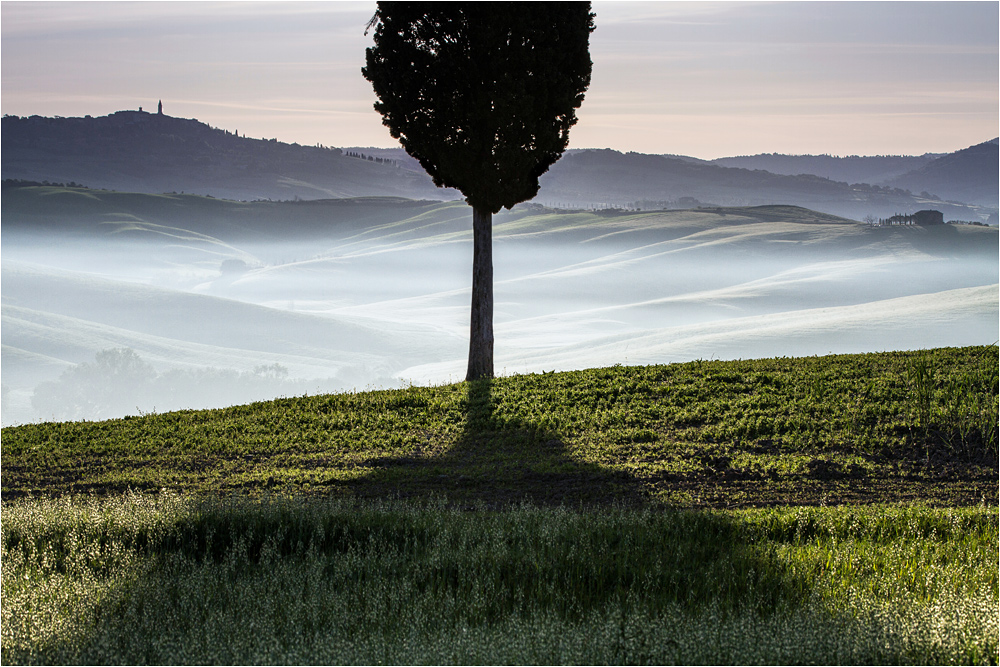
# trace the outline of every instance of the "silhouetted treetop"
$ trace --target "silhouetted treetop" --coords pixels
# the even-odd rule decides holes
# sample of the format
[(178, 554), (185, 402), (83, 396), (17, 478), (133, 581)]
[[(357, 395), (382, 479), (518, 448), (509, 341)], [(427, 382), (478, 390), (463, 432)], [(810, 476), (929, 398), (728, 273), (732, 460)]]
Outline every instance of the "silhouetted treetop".
[(568, 145), (569, 130), (577, 121), (575, 110), (581, 106), (592, 73), (588, 38), (595, 25), (589, 2), (469, 2), (423, 3), (381, 2), (368, 28), (374, 28), (374, 46), (368, 49), (363, 75), (370, 81), (379, 100), (375, 105), (389, 131), (432, 177), (438, 186), (459, 188), (473, 207), (494, 213), (536, 196), (539, 178), (561, 155)]

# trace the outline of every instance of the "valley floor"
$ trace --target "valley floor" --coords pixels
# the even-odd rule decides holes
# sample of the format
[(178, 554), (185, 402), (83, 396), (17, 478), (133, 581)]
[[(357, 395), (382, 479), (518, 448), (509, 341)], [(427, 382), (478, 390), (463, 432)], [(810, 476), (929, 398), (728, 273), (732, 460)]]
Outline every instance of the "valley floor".
[[(468, 340), (471, 263), (471, 210), (465, 203), (377, 199), (243, 203), (183, 195), (143, 195), (50, 187), (27, 187), (4, 190), (2, 273), (3, 383), (2, 424), (106, 418), (155, 412), (220, 407), (285, 396), (449, 383), (464, 377)], [(494, 217), (496, 372), (505, 375), (717, 359), (803, 356), (991, 344), (999, 338), (998, 229), (968, 225), (874, 227), (789, 205), (650, 211), (570, 211), (525, 204)], [(102, 355), (124, 348), (138, 357), (133, 364), (102, 363)]]

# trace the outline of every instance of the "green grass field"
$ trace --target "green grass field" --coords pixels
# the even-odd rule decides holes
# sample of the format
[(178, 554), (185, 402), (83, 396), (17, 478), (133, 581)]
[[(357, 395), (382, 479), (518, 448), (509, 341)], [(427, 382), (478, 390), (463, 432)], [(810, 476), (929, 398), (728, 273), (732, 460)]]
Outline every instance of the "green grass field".
[(186, 411), (96, 422), (31, 424), (3, 430), (2, 498), (169, 488), (183, 493), (273, 493), (366, 498), (446, 496), (452, 504), (481, 501), (491, 508), (524, 501), (548, 505), (665, 503), (675, 507), (731, 507), (917, 501), (944, 506), (997, 502), (997, 349), (993, 346), (892, 353), (746, 361), (703, 361), (665, 366), (617, 367), (574, 372), (506, 377), (480, 383), (291, 398), (218, 410)]
[(169, 413), (92, 423), (33, 424), (2, 430), (2, 658), (4, 663), (578, 663), (855, 663), (998, 663), (997, 352), (996, 346), (877, 354), (612, 368), (505, 378), (471, 384), (285, 399), (222, 410)]

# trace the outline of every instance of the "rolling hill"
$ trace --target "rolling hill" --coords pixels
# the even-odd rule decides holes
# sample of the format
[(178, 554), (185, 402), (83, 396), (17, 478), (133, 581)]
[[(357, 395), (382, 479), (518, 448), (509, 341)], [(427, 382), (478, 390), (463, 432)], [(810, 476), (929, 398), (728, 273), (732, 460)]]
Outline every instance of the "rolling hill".
[[(4, 117), (2, 123), (2, 178), (39, 182), (80, 183), (93, 188), (150, 193), (184, 192), (237, 200), (283, 200), (393, 196), (414, 199), (461, 200), (456, 190), (436, 188), (416, 162), (397, 149), (344, 149), (281, 143), (274, 139), (253, 139), (194, 120), (136, 111), (120, 111), (103, 117), (85, 118)], [(928, 177), (913, 176), (915, 184), (933, 184), (930, 194), (966, 194), (975, 200), (946, 202), (934, 197), (915, 196), (903, 176), (917, 168), (930, 167), (929, 156), (894, 159), (862, 158), (862, 165), (851, 162), (848, 170), (874, 179), (901, 178), (902, 187), (853, 178), (841, 180), (843, 170), (817, 169), (821, 175), (799, 170), (794, 175), (759, 169), (760, 162), (708, 162), (685, 157), (624, 153), (608, 150), (571, 150), (541, 178), (541, 190), (535, 201), (548, 205), (588, 208), (614, 206), (686, 208), (694, 201), (723, 206), (744, 205), (792, 204), (850, 218), (882, 217), (929, 208), (941, 210), (948, 219), (986, 220), (996, 207), (996, 161), (969, 187), (965, 156), (939, 162)], [(993, 199), (979, 184), (993, 174)], [(810, 167), (824, 161), (818, 157), (807, 162)]]
[(238, 200), (387, 196), (446, 198), (425, 173), (391, 164), (347, 156), (340, 149), (282, 143), (274, 139), (253, 139), (197, 121), (138, 111), (120, 111), (103, 117), (59, 118), (5, 116), (2, 121), (2, 172), (5, 179), (81, 183), (90, 187), (144, 193), (185, 192)]
[[(277, 364), (288, 374), (270, 387), (273, 395), (415, 382), (433, 384), (461, 377), (467, 348), (471, 247), (470, 210), (465, 203), (373, 198), (280, 202), (237, 202), (192, 195), (153, 195), (58, 187), (6, 187), (2, 201), (4, 423), (34, 419), (31, 397), (41, 383), (69, 383), (61, 374), (112, 348), (130, 348), (161, 375), (184, 371), (171, 393), (128, 408), (215, 405), (227, 394), (205, 378), (227, 378)], [(496, 365), (499, 374), (710, 358), (769, 357), (992, 343), (996, 338), (998, 229), (965, 225), (875, 228), (843, 218), (791, 206), (729, 207), (661, 211), (559, 210), (525, 203), (494, 217)]]

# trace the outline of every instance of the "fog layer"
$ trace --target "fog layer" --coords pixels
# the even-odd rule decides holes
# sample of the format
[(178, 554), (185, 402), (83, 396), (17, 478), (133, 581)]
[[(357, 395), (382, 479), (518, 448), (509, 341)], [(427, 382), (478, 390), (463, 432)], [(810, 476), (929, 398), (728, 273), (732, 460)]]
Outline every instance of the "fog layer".
[[(465, 204), (369, 201), (327, 212), (315, 203), (306, 225), (298, 209), (271, 206), (267, 215), (220, 218), (219, 203), (179, 197), (186, 214), (168, 219), (133, 209), (125, 218), (108, 213), (9, 220), (5, 209), (2, 250), (3, 424), (44, 419), (91, 419), (184, 408), (215, 407), (284, 395), (458, 381), (464, 378), (471, 288), (471, 211)], [(813, 355), (994, 343), (998, 338), (998, 236), (996, 228), (957, 226), (875, 228), (790, 207), (630, 213), (558, 211), (527, 206), (494, 217), (496, 371), (503, 374), (710, 359)]]

